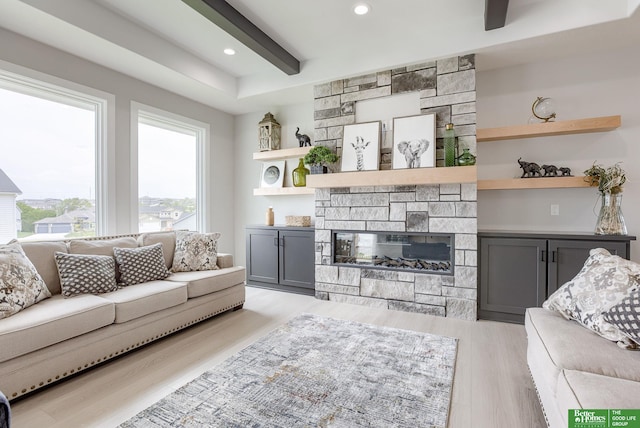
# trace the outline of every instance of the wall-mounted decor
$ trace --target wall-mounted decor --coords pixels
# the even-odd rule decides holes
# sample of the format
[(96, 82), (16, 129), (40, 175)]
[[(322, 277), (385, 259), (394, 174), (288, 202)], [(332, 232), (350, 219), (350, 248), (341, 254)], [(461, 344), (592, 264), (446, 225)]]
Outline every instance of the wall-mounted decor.
[(280, 161), (276, 161), (264, 162), (262, 166), (261, 179), (260, 187), (282, 187), (284, 178), (285, 170), (285, 161), (284, 160)]
[(281, 126), (274, 117), (269, 111), (259, 123), (259, 150), (262, 151), (275, 150), (280, 149), (281, 135)]
[(342, 161), (341, 166), (342, 172), (353, 171), (378, 170), (379, 162), (380, 129), (381, 125), (381, 121), (344, 125)]
[(397, 118), (394, 118), (393, 131), (393, 144), (392, 165), (393, 169), (399, 169), (429, 167), (434, 167), (436, 159), (435, 142), (435, 114), (421, 115)]

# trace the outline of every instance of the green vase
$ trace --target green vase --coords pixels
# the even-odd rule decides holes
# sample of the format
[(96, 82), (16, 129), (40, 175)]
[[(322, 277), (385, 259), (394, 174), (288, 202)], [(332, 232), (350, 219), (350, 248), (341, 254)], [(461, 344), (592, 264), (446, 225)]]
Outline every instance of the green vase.
[(453, 124), (449, 122), (446, 126), (444, 133), (444, 146), (445, 166), (449, 167), (456, 165), (455, 138), (455, 132), (453, 128)]
[(463, 150), (463, 154), (458, 158), (458, 165), (461, 166), (468, 166), (475, 165), (476, 161), (476, 157), (472, 154), (470, 153), (468, 148), (464, 148)]
[(293, 185), (296, 187), (306, 187), (306, 176), (311, 172), (306, 168), (304, 164), (304, 159), (300, 157), (298, 167), (294, 169), (292, 173)]

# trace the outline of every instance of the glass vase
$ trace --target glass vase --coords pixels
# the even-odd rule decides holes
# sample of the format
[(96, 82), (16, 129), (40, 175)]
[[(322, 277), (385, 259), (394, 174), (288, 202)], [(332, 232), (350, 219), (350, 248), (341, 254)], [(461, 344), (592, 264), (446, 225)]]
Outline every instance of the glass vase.
[(463, 150), (463, 154), (458, 158), (458, 165), (461, 166), (468, 166), (475, 165), (476, 161), (476, 157), (472, 154), (470, 152), (468, 148), (464, 148)]
[(453, 124), (450, 123), (446, 125), (444, 133), (444, 146), (445, 166), (449, 167), (451, 166), (455, 166), (456, 162), (455, 132), (453, 128)]
[(306, 168), (304, 164), (304, 159), (300, 157), (298, 166), (293, 170), (292, 175), (293, 185), (296, 187), (306, 187), (306, 176), (311, 172)]
[(622, 193), (614, 193), (607, 192), (602, 195), (602, 203), (598, 217), (595, 232), (596, 235), (627, 235), (627, 229), (621, 208), (622, 200)]

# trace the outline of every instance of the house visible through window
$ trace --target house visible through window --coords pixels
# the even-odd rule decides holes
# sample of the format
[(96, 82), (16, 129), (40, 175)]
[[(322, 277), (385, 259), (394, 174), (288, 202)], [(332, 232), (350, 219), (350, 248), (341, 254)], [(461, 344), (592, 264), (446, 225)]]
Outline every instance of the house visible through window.
[(29, 80), (22, 81), (0, 74), (0, 244), (14, 238), (43, 240), (96, 235), (97, 213), (96, 206), (101, 203), (96, 196), (98, 177), (97, 171), (98, 167), (97, 156), (100, 139), (98, 135), (99, 123), (99, 103), (80, 95)]
[(138, 232), (178, 230), (180, 229), (199, 230), (199, 198), (197, 198), (200, 179), (199, 155), (200, 141), (204, 131), (182, 122), (146, 112), (140, 112), (138, 126)]

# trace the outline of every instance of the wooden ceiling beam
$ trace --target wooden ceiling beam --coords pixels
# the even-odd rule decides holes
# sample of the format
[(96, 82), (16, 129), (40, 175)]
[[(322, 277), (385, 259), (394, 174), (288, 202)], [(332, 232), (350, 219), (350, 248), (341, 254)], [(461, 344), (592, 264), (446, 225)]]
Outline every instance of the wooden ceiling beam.
[(300, 73), (300, 62), (286, 50), (267, 35), (248, 19), (224, 0), (181, 0), (214, 24), (222, 29), (288, 75), (294, 75)]
[(509, 0), (485, 0), (485, 30), (487, 31), (495, 29), (504, 27), (506, 22), (506, 18)]

